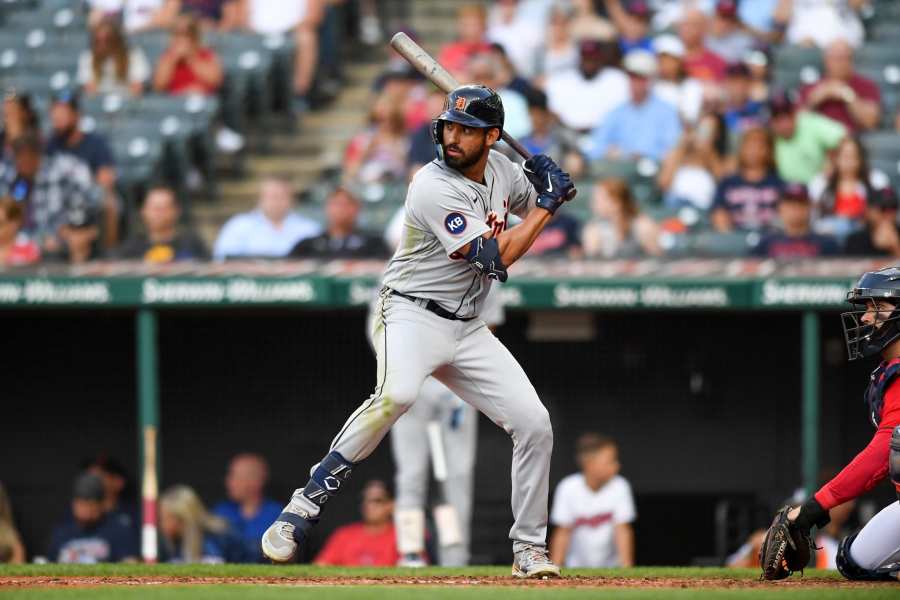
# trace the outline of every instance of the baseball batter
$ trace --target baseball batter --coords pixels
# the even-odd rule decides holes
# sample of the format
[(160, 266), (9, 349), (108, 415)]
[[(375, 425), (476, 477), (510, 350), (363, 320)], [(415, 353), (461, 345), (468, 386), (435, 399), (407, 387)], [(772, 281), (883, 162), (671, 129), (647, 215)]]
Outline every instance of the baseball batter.
[[(402, 243), (388, 265), (372, 331), (377, 357), (377, 383), (373, 394), (350, 416), (333, 441), (329, 453), (312, 469), (309, 481), (295, 492), (281, 515), (262, 536), (264, 554), (277, 563), (291, 560), (329, 499), (341, 491), (356, 465), (370, 455), (393, 424), (414, 403), (427, 376), (432, 375), (502, 428), (512, 437), (512, 506), (514, 521), (509, 536), (513, 542), (513, 575), (520, 577), (558, 577), (560, 569), (550, 561), (546, 547), (549, 466), (553, 440), (549, 415), (520, 365), (478, 316), (493, 280), (507, 281), (507, 268), (522, 257), (573, 189), (571, 179), (548, 156), (536, 155), (519, 167), (491, 148), (500, 140), (504, 119), (502, 101), (492, 89), (474, 85), (460, 87), (449, 94), (444, 112), (433, 122), (433, 136), (438, 147), (438, 158), (418, 171), (409, 186), (406, 203), (406, 218)], [(506, 229), (508, 213), (517, 214), (523, 221), (513, 229)]]
[[(760, 561), (765, 579), (781, 579), (805, 567), (813, 544), (810, 533), (813, 526), (822, 527), (829, 522), (829, 510), (869, 491), (889, 475), (900, 497), (900, 268), (893, 267), (864, 274), (846, 298), (857, 309), (842, 314), (845, 336), (850, 360), (880, 356), (882, 361), (872, 374), (865, 395), (867, 412), (876, 430), (872, 440), (837, 476), (827, 483), (802, 505), (795, 507), (786, 506), (779, 511), (767, 533), (760, 551)], [(869, 521), (862, 530), (843, 539), (839, 546), (836, 558), (837, 569), (848, 579), (859, 580), (897, 579), (900, 574), (900, 503), (892, 502)]]

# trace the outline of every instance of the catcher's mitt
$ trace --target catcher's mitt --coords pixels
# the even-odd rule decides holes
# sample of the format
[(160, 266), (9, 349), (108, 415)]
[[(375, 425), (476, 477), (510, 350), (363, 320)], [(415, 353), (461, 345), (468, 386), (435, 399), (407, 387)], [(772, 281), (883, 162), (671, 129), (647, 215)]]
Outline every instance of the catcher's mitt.
[(809, 562), (814, 549), (813, 541), (810, 536), (809, 529), (804, 529), (789, 521), (787, 515), (792, 507), (786, 506), (779, 510), (765, 536), (760, 549), (759, 559), (762, 570), (762, 579), (769, 580), (778, 580), (786, 578), (796, 571), (803, 571)]

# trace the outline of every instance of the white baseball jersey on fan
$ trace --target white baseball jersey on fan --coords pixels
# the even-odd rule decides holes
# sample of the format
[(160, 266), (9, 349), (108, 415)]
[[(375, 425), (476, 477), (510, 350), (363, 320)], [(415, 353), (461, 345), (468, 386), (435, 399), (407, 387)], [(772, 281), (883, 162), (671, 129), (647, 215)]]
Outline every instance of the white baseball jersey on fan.
[(617, 475), (596, 491), (588, 487), (582, 474), (577, 473), (566, 477), (558, 485), (555, 492), (551, 516), (551, 522), (556, 526), (571, 528), (571, 539), (565, 562), (566, 567), (616, 567), (620, 565), (614, 538), (615, 525), (633, 522), (637, 517), (630, 485), (624, 477)]
[[(426, 379), (432, 375), (470, 405), (476, 407), (510, 435), (513, 441), (511, 505), (515, 520), (510, 531), (511, 540), (542, 545), (546, 543), (547, 507), (552, 430), (548, 413), (519, 363), (478, 316), (492, 281), (479, 273), (464, 259), (455, 258), (460, 248), (492, 229), (497, 235), (505, 229), (508, 211), (524, 217), (534, 205), (537, 195), (520, 166), (491, 150), (484, 175), (484, 185), (473, 182), (437, 159), (416, 172), (408, 192), (402, 243), (387, 267), (383, 288), (374, 311), (372, 337), (378, 363), (376, 391), (352, 414), (336, 437), (330, 449), (354, 464), (369, 456), (397, 420), (414, 404)], [(447, 319), (426, 308), (430, 300), (458, 317)], [(408, 295), (411, 299), (399, 296), (393, 291)]]

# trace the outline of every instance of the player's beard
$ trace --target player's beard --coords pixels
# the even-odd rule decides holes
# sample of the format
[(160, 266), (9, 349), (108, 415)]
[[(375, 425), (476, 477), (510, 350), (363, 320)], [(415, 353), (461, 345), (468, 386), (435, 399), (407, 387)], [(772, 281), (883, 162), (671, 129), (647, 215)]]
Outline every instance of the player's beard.
[(461, 153), (461, 156), (452, 156), (447, 153), (445, 147), (444, 156), (444, 160), (448, 167), (461, 171), (467, 169), (477, 163), (481, 158), (485, 150), (485, 144), (483, 141), (478, 150), (467, 155), (459, 146), (453, 146), (453, 148)]

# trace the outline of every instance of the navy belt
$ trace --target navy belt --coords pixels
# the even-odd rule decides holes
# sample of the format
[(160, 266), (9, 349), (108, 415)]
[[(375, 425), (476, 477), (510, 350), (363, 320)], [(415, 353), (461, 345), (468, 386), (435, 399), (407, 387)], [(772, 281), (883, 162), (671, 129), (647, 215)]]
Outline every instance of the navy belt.
[(461, 317), (443, 308), (433, 300), (429, 299), (419, 298), (398, 292), (390, 288), (390, 294), (398, 296), (408, 300), (445, 319), (463, 321), (471, 321), (476, 317)]

